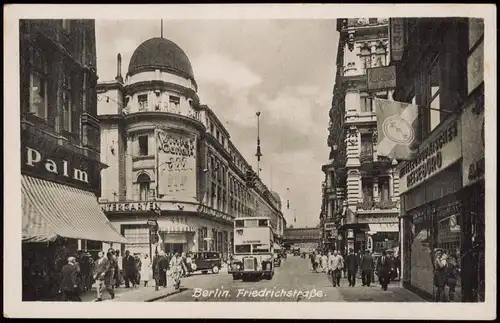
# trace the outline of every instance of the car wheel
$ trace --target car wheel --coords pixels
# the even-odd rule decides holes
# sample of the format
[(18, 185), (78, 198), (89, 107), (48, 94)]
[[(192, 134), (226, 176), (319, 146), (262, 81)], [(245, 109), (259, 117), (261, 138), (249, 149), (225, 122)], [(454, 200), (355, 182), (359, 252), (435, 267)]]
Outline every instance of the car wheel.
[(212, 273), (215, 274), (219, 273), (219, 267), (216, 265), (215, 264), (212, 268)]

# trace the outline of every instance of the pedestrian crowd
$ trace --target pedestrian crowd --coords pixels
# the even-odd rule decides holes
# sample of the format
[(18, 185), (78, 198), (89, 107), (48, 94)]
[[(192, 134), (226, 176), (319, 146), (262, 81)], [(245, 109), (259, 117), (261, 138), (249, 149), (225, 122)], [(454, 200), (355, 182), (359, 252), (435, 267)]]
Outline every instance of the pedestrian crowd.
[(339, 287), (341, 278), (347, 278), (350, 287), (356, 286), (356, 278), (361, 278), (363, 286), (370, 286), (375, 280), (376, 275), (382, 289), (386, 291), (390, 281), (396, 279), (400, 276), (400, 262), (399, 255), (390, 254), (388, 255), (386, 251), (382, 251), (380, 256), (375, 258), (373, 254), (367, 249), (364, 253), (360, 252), (356, 253), (350, 248), (348, 254), (343, 255), (337, 250), (327, 252), (315, 251), (310, 254), (311, 265), (313, 272), (319, 272), (326, 273), (331, 276), (333, 287)]
[(136, 288), (140, 286), (148, 287), (149, 282), (154, 280), (157, 287), (167, 288), (167, 274), (169, 270), (176, 289), (180, 288), (180, 279), (192, 273), (192, 255), (184, 253), (180, 254), (176, 252), (168, 254), (160, 250), (151, 260), (147, 254), (142, 255), (138, 254), (131, 255), (127, 249), (124, 256), (120, 256), (120, 251), (111, 248), (106, 252), (100, 251), (95, 261), (90, 254), (79, 250), (76, 257), (72, 256), (67, 257), (67, 262), (60, 271), (59, 292), (63, 301), (81, 301), (80, 295), (84, 292), (91, 291), (93, 286), (96, 287), (96, 301), (102, 301), (105, 293), (109, 294), (110, 299), (115, 299), (115, 289), (124, 285), (125, 288)]

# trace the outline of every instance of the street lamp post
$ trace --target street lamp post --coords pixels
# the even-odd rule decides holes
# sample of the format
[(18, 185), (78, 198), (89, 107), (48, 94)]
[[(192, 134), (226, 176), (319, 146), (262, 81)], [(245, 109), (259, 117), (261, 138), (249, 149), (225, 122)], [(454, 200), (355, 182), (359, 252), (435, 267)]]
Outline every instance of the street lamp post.
[(257, 158), (257, 176), (260, 177), (260, 160), (262, 156), (260, 145), (260, 111), (258, 112), (256, 112), (257, 120), (257, 150), (255, 155)]

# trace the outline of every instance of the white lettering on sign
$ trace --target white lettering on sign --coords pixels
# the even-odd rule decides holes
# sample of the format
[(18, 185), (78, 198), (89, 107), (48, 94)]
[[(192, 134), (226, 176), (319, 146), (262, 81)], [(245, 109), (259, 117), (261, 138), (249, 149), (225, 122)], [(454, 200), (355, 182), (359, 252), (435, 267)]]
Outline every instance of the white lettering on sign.
[(390, 18), (390, 26), (389, 31), (390, 35), (389, 35), (391, 47), (390, 46), (391, 57), (391, 61), (397, 61), (401, 60), (404, 50), (405, 45), (404, 42), (404, 20), (401, 18)]
[[(42, 154), (35, 149), (26, 146), (26, 165), (32, 167), (37, 167), (40, 163), (44, 163), (44, 167), (46, 171), (52, 173), (56, 174), (60, 174), (58, 164), (54, 160), (47, 158), (44, 160), (42, 160)], [(88, 173), (83, 170), (74, 167), (73, 171), (72, 178), (82, 182), (89, 183)], [(62, 175), (66, 177), (70, 177), (69, 172), (69, 166), (68, 161), (62, 159), (61, 163), (60, 168), (62, 168)]]
[(464, 187), (473, 184), (480, 180), (484, 179), (485, 173), (485, 149), (484, 130), (485, 132), (484, 103), (482, 97), (478, 97), (468, 106), (464, 109), (461, 117), (462, 125), (462, 170), (463, 174), (462, 178)]
[(232, 221), (232, 218), (228, 215), (218, 211), (210, 208), (204, 205), (199, 205), (197, 209), (197, 211), (201, 213), (205, 213), (213, 216), (216, 218), (218, 218), (227, 221)]
[(163, 195), (174, 196), (178, 193), (186, 195), (196, 196), (196, 138), (184, 135), (159, 131), (157, 134), (157, 141), (158, 185), (158, 192)]
[(400, 170), (400, 193), (403, 193), (412, 188), (418, 185), (427, 179), (449, 166), (461, 157), (461, 142), (460, 138), (461, 132), (461, 123), (455, 119), (440, 125), (440, 131), (436, 132), (420, 147), (416, 158), (410, 161), (406, 162)]
[(106, 203), (101, 205), (102, 210), (106, 212), (124, 212), (129, 211), (133, 212), (140, 211), (161, 211), (159, 203), (153, 202), (132, 202), (128, 203)]

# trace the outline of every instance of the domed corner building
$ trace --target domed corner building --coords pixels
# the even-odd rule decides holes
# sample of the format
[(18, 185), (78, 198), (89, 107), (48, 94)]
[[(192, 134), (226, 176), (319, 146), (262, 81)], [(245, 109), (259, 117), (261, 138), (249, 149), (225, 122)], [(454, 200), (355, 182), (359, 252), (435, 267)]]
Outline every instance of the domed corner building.
[(169, 252), (217, 251), (227, 255), (233, 230), (233, 219), (224, 203), (214, 203), (213, 193), (207, 189), (212, 181), (208, 176), (207, 150), (211, 144), (207, 142), (208, 115), (207, 106), (200, 106), (193, 69), (188, 56), (176, 43), (164, 38), (151, 38), (138, 46), (131, 56), (125, 80), (121, 73), (122, 56), (117, 54), (117, 68), (115, 80), (98, 84), (98, 113), (101, 126), (100, 146), (102, 162), (109, 166), (100, 173), (102, 178), (100, 205), (112, 223), (128, 240), (128, 244), (113, 245), (123, 251), (128, 250), (132, 253), (155, 255), (156, 245), (150, 243), (149, 224), (156, 221), (158, 225), (158, 250)]

